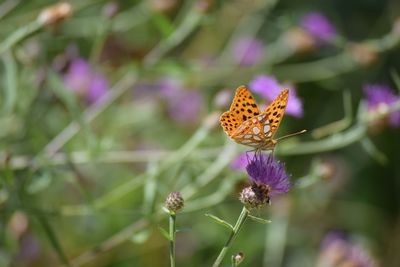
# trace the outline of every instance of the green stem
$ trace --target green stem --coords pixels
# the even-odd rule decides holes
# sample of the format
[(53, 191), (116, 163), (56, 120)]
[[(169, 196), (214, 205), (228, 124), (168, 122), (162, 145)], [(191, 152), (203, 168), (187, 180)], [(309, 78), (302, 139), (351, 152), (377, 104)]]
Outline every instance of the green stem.
[(244, 224), (249, 214), (249, 211), (244, 207), (243, 207), (242, 211), (227, 241), (222, 249), (219, 254), (213, 265), (213, 267), (219, 267), (221, 263), (225, 256), (231, 244), (236, 237), (240, 230)]
[(1, 42), (0, 43), (0, 55), (4, 54), (5, 52), (27, 37), (37, 31), (43, 27), (43, 24), (42, 24), (35, 20), (24, 26), (20, 28), (15, 31)]
[(170, 248), (169, 253), (170, 251), (170, 265), (171, 267), (175, 267), (175, 247), (176, 229), (176, 217), (175, 213), (170, 212), (169, 222), (169, 226), (170, 244)]

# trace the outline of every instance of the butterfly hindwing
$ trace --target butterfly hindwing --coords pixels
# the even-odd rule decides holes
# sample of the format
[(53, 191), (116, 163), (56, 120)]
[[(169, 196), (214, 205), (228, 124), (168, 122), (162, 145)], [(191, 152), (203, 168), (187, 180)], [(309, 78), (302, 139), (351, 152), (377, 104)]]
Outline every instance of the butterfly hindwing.
[(232, 137), (235, 141), (241, 144), (251, 146), (257, 148), (263, 148), (265, 143), (269, 143), (268, 140), (270, 140), (272, 136), (271, 126), (270, 126), (267, 115), (263, 113), (250, 119), (246, 121), (240, 126), (238, 128), (234, 133)]

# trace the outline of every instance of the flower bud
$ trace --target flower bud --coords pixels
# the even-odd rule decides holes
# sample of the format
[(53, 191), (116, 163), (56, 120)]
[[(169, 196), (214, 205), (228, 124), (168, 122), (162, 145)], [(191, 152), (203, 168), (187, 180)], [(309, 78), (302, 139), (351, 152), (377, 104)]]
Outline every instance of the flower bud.
[(44, 25), (52, 25), (57, 24), (64, 20), (72, 15), (73, 10), (71, 4), (66, 2), (60, 2), (45, 9), (40, 13), (37, 19), (37, 21)]
[(365, 44), (350, 44), (349, 47), (349, 51), (354, 61), (355, 61), (362, 66), (369, 66), (376, 62), (378, 60), (379, 54), (377, 50), (373, 47), (369, 45)]
[(292, 50), (293, 50), (294, 53), (298, 53), (309, 52), (315, 49), (317, 45), (315, 39), (308, 33), (304, 30), (300, 28), (292, 28), (287, 31), (283, 36), (283, 40), (285, 45)]
[(166, 199), (164, 206), (167, 209), (171, 212), (177, 213), (178, 212), (184, 207), (184, 200), (179, 192), (171, 192)]
[(238, 266), (244, 259), (245, 258), (243, 253), (241, 252), (239, 252), (233, 255), (232, 256), (232, 262), (236, 265), (234, 266)]
[(245, 188), (241, 191), (239, 199), (248, 209), (261, 208), (266, 205), (270, 203), (270, 195), (269, 197), (270, 188), (268, 185), (260, 184), (253, 184), (253, 185)]

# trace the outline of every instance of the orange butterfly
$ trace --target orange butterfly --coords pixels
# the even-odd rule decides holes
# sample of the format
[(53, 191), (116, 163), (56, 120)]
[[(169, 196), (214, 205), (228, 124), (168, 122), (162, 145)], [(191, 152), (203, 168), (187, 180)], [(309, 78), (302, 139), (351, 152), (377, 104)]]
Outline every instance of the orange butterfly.
[(273, 150), (277, 142), (273, 137), (278, 128), (284, 114), (288, 99), (288, 89), (284, 89), (272, 103), (261, 113), (260, 112), (252, 94), (250, 92), (245, 86), (240, 86), (237, 90), (234, 98), (229, 110), (223, 113), (220, 118), (220, 123), (227, 135), (237, 143), (250, 146), (256, 149), (267, 150)]

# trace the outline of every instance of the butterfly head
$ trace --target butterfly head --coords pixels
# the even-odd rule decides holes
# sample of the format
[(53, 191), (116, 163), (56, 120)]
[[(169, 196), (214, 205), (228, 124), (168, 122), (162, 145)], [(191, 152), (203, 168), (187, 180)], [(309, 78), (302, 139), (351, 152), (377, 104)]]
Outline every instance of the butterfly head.
[(275, 146), (277, 143), (277, 141), (273, 139), (270, 140), (264, 144), (261, 148), (263, 150), (274, 150)]

